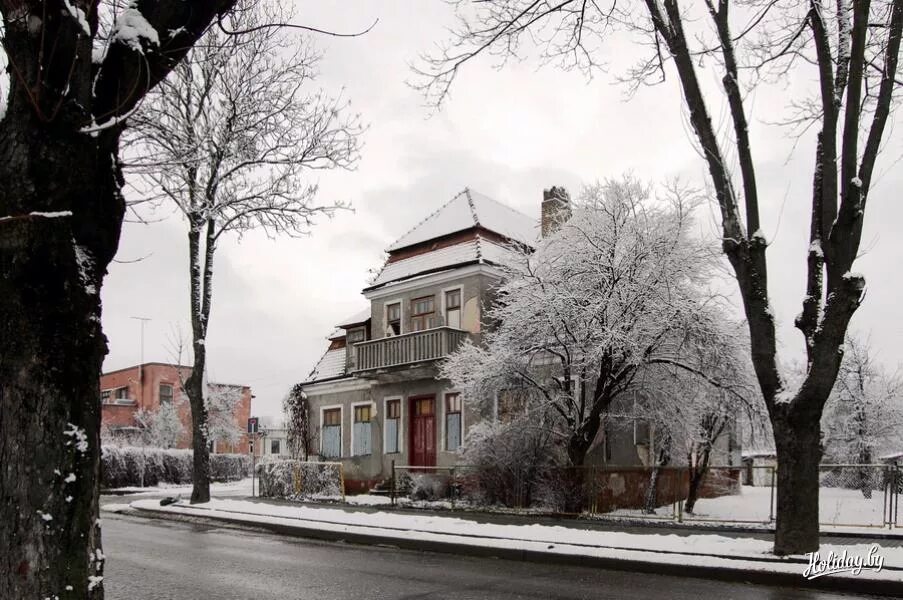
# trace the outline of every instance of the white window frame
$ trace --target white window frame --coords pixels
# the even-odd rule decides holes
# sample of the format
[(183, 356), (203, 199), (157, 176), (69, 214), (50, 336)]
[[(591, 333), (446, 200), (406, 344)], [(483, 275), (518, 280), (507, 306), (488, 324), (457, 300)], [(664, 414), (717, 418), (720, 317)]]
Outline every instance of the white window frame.
[(440, 293), (441, 295), (441, 314), (444, 326), (449, 326), (447, 322), (446, 301), (446, 293), (455, 290), (459, 291), (460, 299), (460, 305), (459, 309), (460, 315), (460, 329), (464, 331), (464, 302), (463, 285), (456, 285), (441, 289)]
[[(350, 457), (361, 456), (371, 456), (374, 454), (372, 446), (372, 431), (373, 423), (378, 417), (376, 403), (372, 401), (365, 401), (361, 402), (356, 402), (351, 404), (350, 418), (351, 422), (350, 432), (350, 440), (351, 444), (350, 449)], [(369, 421), (371, 428), (371, 453), (368, 455), (360, 454), (362, 455), (354, 454), (354, 418), (355, 408), (361, 406), (370, 406), (371, 410), (370, 421)]]
[(383, 333), (384, 337), (388, 337), (388, 306), (394, 304), (399, 304), (400, 308), (399, 333), (396, 335), (401, 335), (405, 333), (405, 299), (402, 297), (398, 297), (385, 300), (383, 306)]
[(389, 396), (383, 398), (383, 435), (382, 454), (390, 454), (386, 452), (387, 444), (387, 428), (385, 425), (385, 421), (388, 417), (387, 405), (389, 401), (399, 400), (399, 421), (397, 433), (398, 439), (397, 451), (390, 455), (400, 454), (404, 454), (404, 438), (405, 406), (405, 398), (401, 395)]
[(442, 411), (441, 409), (442, 418), (440, 447), (440, 451), (444, 452), (457, 453), (457, 450), (447, 450), (447, 408), (446, 395), (459, 394), (461, 401), (461, 425), (461, 444), (459, 448), (464, 446), (465, 430), (465, 399), (463, 393), (457, 390), (452, 389), (441, 392)]
[(339, 409), (340, 413), (340, 421), (339, 425), (340, 429), (340, 453), (338, 457), (329, 457), (334, 459), (341, 460), (344, 456), (344, 405), (340, 404), (336, 404), (332, 405), (320, 406), (319, 417), (320, 434), (319, 437), (319, 456), (323, 456), (323, 437), (322, 433), (323, 429), (324, 413), (328, 410)]

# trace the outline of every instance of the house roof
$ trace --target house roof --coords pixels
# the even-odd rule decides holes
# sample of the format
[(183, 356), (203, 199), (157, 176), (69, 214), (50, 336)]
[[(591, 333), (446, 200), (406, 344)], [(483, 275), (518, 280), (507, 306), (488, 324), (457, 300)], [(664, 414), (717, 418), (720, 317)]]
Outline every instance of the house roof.
[(307, 384), (327, 380), (340, 378), (346, 376), (346, 350), (343, 348), (332, 350), (327, 350), (303, 383)]
[(422, 274), (438, 272), (468, 264), (487, 263), (500, 265), (513, 250), (478, 236), (474, 239), (396, 261), (386, 263), (371, 283), (367, 290), (373, 289), (391, 283), (406, 280)]
[(531, 246), (536, 242), (538, 229), (537, 221), (512, 208), (476, 191), (466, 188), (431, 214), (386, 249), (389, 253), (433, 239), (476, 227), (480, 227), (494, 232), (512, 240)]
[(336, 327), (343, 328), (364, 323), (371, 318), (371, 310), (369, 306), (364, 309), (342, 320)]

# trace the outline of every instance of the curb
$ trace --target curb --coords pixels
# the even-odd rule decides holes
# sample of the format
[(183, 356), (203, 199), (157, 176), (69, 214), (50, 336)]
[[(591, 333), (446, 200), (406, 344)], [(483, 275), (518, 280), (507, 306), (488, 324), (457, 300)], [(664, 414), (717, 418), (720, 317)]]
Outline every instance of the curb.
[(283, 535), (324, 541), (396, 548), (409, 550), (550, 564), (717, 580), (729, 582), (832, 591), (840, 591), (903, 597), (900, 582), (840, 577), (822, 578), (806, 581), (801, 574), (778, 573), (730, 567), (659, 563), (628, 559), (560, 554), (539, 551), (488, 547), (463, 543), (413, 539), (355, 532), (335, 532), (310, 527), (261, 522), (252, 523), (236, 518), (187, 515), (160, 510), (133, 507), (119, 514), (133, 515), (151, 518), (189, 522), (200, 522), (213, 525), (225, 523), (244, 529), (262, 530)]

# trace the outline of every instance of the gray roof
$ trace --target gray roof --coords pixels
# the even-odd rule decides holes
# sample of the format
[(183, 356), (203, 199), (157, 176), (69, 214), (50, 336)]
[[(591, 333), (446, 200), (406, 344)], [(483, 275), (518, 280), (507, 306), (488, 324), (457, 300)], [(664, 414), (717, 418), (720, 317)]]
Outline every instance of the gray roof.
[(346, 351), (344, 347), (339, 349), (327, 350), (303, 383), (307, 384), (327, 380), (336, 379), (346, 376)]

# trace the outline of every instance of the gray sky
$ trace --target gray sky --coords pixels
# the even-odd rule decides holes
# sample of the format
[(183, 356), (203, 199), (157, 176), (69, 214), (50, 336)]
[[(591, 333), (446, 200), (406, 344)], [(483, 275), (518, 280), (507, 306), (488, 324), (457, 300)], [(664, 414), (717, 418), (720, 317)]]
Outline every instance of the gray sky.
[[(322, 201), (350, 200), (356, 209), (319, 224), (309, 238), (271, 240), (259, 232), (224, 241), (217, 255), (213, 306), (207, 342), (210, 380), (250, 385), (255, 395), (254, 413), (266, 415), (278, 414), (281, 399), (292, 383), (303, 380), (326, 347), (325, 337), (336, 323), (366, 305), (361, 293), (371, 270), (381, 266), (382, 249), (467, 185), (536, 217), (543, 187), (562, 184), (577, 194), (582, 183), (630, 172), (657, 183), (678, 176), (701, 187), (707, 183), (705, 167), (694, 147), (675, 82), (641, 90), (630, 100), (612, 78), (601, 74), (589, 82), (582, 74), (543, 68), (528, 60), (495, 71), (491, 59), (478, 60), (463, 71), (448, 102), (438, 114), (424, 107), (422, 97), (404, 83), (413, 76), (407, 65), (442, 36), (452, 21), (450, 8), (440, 0), (347, 0), (343, 2), (300, 2), (300, 22), (334, 30), (357, 30), (380, 18), (373, 31), (360, 39), (317, 38), (324, 53), (319, 84), (336, 94), (341, 88), (369, 125), (360, 166), (355, 172), (318, 174)], [(804, 73), (782, 85), (760, 89), (750, 98), (753, 152), (758, 165), (764, 234), (772, 245), (769, 250), (772, 303), (781, 326), (782, 360), (802, 357), (802, 336), (791, 326), (803, 295), (813, 143), (808, 135), (796, 146), (788, 131), (773, 125), (790, 97), (811, 88), (813, 73)], [(179, 326), (188, 337), (187, 235), (184, 223), (171, 211), (156, 214), (167, 218), (149, 225), (125, 224), (118, 259), (125, 262), (113, 264), (103, 290), (104, 328), (110, 343), (107, 371), (139, 362), (139, 323), (130, 316), (146, 317), (144, 360), (172, 361)], [(900, 137), (892, 124), (872, 189), (858, 270), (867, 277), (868, 293), (852, 324), (855, 330), (869, 335), (880, 359), (892, 368), (903, 360), (903, 323), (896, 312), (903, 244), (898, 237), (903, 207), (893, 194), (903, 183)], [(621, 42), (609, 46), (615, 68), (632, 57), (633, 47)], [(710, 211), (700, 212), (701, 226), (714, 233), (716, 224)], [(719, 125), (727, 126), (725, 110), (715, 105), (711, 114)], [(714, 89), (719, 83), (713, 74), (705, 84)]]

